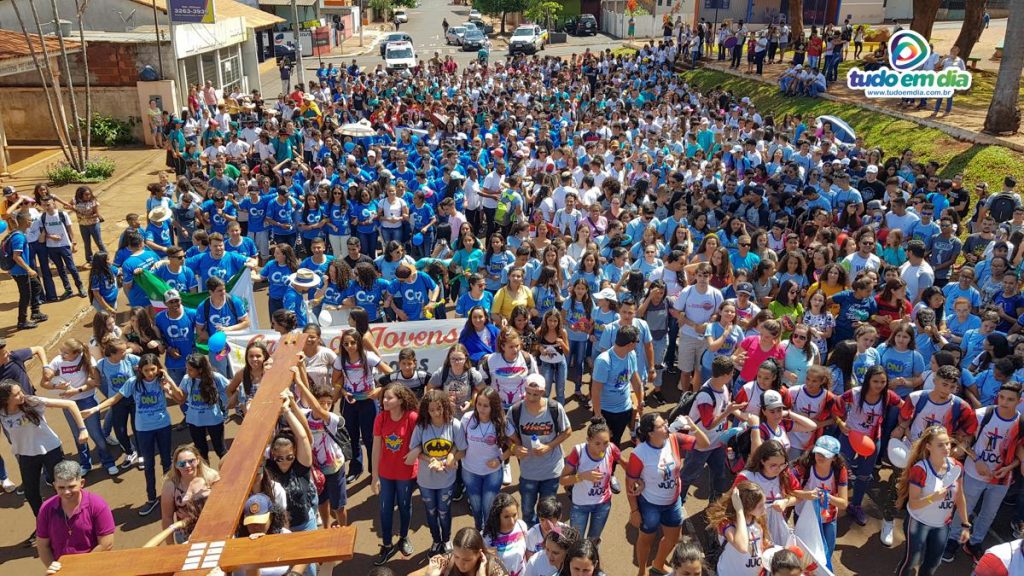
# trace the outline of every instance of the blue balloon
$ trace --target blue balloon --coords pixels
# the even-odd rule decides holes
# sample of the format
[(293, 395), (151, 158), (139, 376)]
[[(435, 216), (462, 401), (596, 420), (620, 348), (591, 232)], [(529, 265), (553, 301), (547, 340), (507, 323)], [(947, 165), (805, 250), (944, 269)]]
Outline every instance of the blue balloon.
[(8, 228), (8, 224), (6, 220), (0, 219), (0, 234), (6, 232)]
[(208, 343), (208, 347), (210, 355), (217, 355), (225, 349), (227, 342), (226, 335), (223, 331), (219, 331), (209, 338)]
[(424, 237), (422, 233), (416, 233), (412, 238), (412, 244), (415, 246), (420, 246), (422, 245), (424, 241)]
[(351, 153), (356, 145), (353, 142), (349, 141), (344, 144), (344, 149), (347, 153)]

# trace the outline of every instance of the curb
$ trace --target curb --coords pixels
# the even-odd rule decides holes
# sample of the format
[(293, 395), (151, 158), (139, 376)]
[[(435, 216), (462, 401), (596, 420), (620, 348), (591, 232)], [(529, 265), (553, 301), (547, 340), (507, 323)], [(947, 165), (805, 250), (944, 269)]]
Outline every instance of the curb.
[[(855, 102), (843, 97), (827, 93), (820, 94), (820, 99), (842, 104), (856, 106), (865, 109), (938, 130), (958, 140), (974, 144), (1002, 146), (1016, 152), (1024, 153), (1024, 145), (1009, 141), (1002, 138), (968, 130), (927, 118), (921, 118), (874, 104), (863, 102)], [(712, 65), (703, 68), (762, 83), (768, 85), (775, 85), (775, 83), (727, 69), (722, 69)]]

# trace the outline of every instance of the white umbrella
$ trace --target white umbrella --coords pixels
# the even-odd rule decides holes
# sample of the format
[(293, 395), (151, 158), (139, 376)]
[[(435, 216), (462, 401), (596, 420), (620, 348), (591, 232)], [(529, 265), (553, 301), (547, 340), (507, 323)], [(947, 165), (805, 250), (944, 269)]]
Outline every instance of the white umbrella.
[(364, 119), (357, 122), (345, 124), (336, 130), (336, 134), (357, 137), (371, 137), (376, 135), (376, 132), (368, 121)]
[(829, 115), (817, 117), (817, 124), (820, 128), (824, 123), (829, 123), (832, 127), (832, 131), (835, 135), (838, 141), (849, 144), (854, 144), (856, 139), (855, 131), (844, 121), (837, 117)]

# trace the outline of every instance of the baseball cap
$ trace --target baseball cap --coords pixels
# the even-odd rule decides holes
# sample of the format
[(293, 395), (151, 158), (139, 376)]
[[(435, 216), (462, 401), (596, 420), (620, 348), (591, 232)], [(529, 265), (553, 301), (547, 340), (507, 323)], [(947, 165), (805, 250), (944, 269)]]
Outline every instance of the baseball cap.
[(538, 388), (542, 390), (546, 390), (546, 382), (543, 376), (539, 374), (530, 374), (525, 381), (525, 386), (528, 388)]
[(737, 285), (736, 290), (737, 294), (741, 293), (745, 293), (749, 296), (753, 296), (754, 292), (752, 284), (748, 282), (742, 282)]
[(604, 299), (604, 300), (617, 301), (617, 296), (614, 290), (610, 288), (605, 288), (595, 294), (595, 299), (599, 300)]
[(780, 408), (784, 408), (784, 403), (780, 393), (774, 390), (768, 390), (763, 394), (762, 400), (763, 408), (767, 410)]
[(4, 196), (8, 196), (16, 193), (16, 190), (14, 186), (7, 186), (3, 187), (3, 194)]
[(250, 496), (245, 504), (245, 513), (242, 525), (261, 524), (268, 522), (270, 518), (272, 504), (270, 498), (264, 494), (261, 493)]
[(878, 167), (875, 165), (868, 165), (866, 168), (866, 173), (878, 174)]
[(171, 301), (177, 300), (180, 301), (181, 299), (179, 292), (175, 289), (167, 289), (163, 295), (163, 299), (165, 303)]
[(840, 443), (834, 436), (824, 435), (817, 439), (812, 452), (823, 456), (827, 458), (834, 458), (841, 452)]

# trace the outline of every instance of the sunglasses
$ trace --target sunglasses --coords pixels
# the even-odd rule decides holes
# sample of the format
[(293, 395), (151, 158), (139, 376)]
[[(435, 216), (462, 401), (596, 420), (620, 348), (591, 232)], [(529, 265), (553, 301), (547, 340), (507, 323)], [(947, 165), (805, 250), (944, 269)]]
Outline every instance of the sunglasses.
[(797, 334), (793, 334), (791, 337), (792, 340), (799, 340), (803, 341), (807, 340), (807, 336), (805, 335)]
[(289, 462), (294, 461), (295, 457), (293, 454), (291, 454), (284, 456), (277, 456), (273, 457), (274, 462), (280, 463), (283, 462)]
[(185, 468), (189, 466), (194, 466), (198, 463), (198, 459), (190, 459), (186, 460), (180, 460), (176, 462), (176, 468)]

